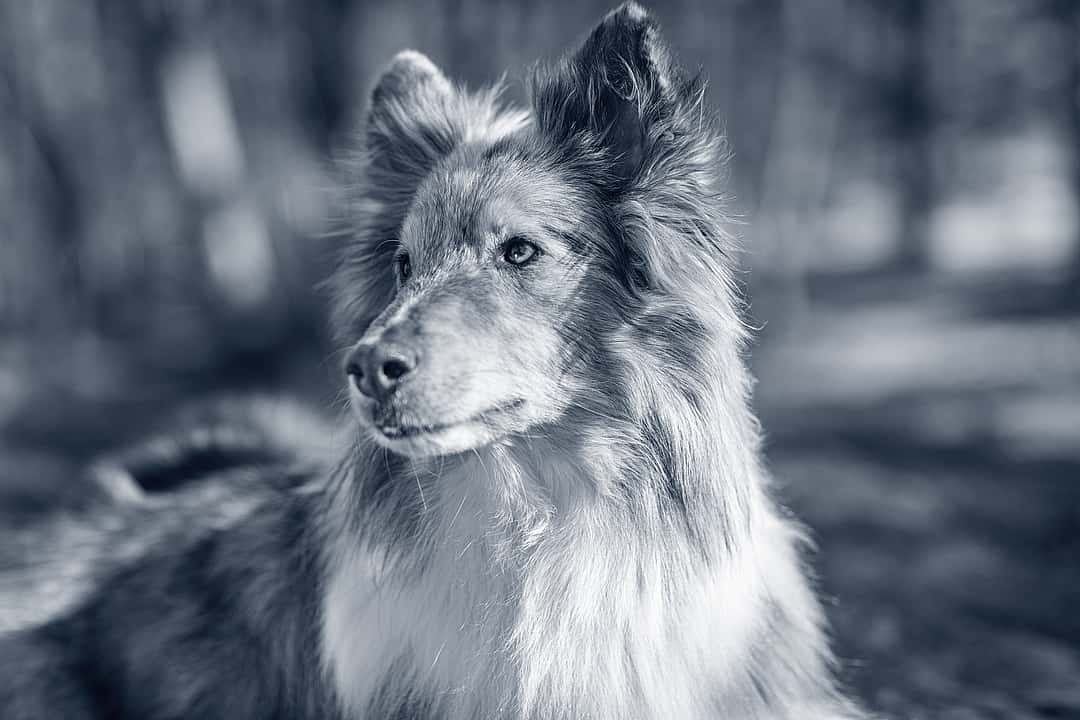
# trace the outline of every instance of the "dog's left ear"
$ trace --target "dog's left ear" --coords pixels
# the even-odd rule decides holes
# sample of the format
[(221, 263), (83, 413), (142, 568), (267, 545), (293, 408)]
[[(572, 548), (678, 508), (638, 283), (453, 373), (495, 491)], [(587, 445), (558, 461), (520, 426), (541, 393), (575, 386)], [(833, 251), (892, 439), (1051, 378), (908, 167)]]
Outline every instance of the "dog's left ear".
[(456, 91), (439, 69), (425, 55), (408, 49), (398, 53), (380, 75), (372, 92), (366, 127), (365, 142), (373, 167), (386, 175), (386, 182), (418, 182), (440, 158), (449, 153), (461, 137), (450, 109)]
[(593, 31), (578, 51), (561, 62), (550, 74), (537, 76), (533, 90), (534, 111), (539, 128), (560, 144), (577, 139), (602, 151), (607, 159), (607, 168), (615, 185), (625, 184), (637, 177), (649, 152), (664, 138), (658, 128), (679, 104), (684, 82), (660, 39), (657, 25), (641, 6), (629, 1), (607, 15)]

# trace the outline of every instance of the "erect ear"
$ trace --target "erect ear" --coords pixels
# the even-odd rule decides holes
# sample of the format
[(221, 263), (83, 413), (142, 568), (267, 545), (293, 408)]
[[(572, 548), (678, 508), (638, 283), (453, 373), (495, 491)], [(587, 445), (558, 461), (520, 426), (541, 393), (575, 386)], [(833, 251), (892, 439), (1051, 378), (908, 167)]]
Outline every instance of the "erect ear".
[(428, 173), (437, 160), (450, 152), (459, 140), (450, 109), (456, 91), (439, 69), (424, 54), (407, 49), (397, 54), (379, 77), (372, 93), (367, 121), (365, 141), (371, 168), (376, 171), (397, 176), (396, 182), (420, 179)]
[(657, 25), (641, 6), (629, 1), (607, 15), (593, 31), (577, 52), (561, 61), (553, 71), (536, 79), (533, 91), (534, 110), (539, 128), (558, 142), (567, 142), (575, 138), (604, 151), (612, 178), (617, 184), (633, 180), (657, 141), (662, 140), (657, 130), (678, 101), (683, 82), (659, 36)]

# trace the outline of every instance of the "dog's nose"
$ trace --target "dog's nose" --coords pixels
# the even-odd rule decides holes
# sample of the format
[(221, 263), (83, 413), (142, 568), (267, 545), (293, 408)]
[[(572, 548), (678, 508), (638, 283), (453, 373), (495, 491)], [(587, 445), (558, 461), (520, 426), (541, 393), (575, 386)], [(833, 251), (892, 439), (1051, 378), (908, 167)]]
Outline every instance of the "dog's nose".
[(361, 344), (352, 351), (346, 364), (346, 372), (361, 393), (369, 397), (382, 397), (394, 390), (417, 365), (417, 354), (406, 346), (396, 343), (379, 343), (373, 345)]

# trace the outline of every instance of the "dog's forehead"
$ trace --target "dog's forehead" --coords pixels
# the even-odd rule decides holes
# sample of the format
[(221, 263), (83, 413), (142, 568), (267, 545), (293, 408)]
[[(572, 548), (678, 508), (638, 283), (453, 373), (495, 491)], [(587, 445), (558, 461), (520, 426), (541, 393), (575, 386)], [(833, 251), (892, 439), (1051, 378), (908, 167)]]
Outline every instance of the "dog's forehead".
[(565, 209), (567, 189), (556, 173), (514, 155), (494, 152), (489, 148), (465, 147), (447, 158), (421, 185), (402, 231), (402, 242), (420, 252), (462, 248), (479, 250), (509, 233), (526, 232), (529, 226)]

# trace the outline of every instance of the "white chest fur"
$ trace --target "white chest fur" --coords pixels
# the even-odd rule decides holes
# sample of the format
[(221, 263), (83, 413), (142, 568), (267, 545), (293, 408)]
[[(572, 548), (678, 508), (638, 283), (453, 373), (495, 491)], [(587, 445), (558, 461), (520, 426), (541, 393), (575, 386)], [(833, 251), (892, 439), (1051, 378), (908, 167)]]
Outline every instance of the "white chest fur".
[(704, 568), (678, 543), (660, 546), (645, 540), (638, 527), (610, 525), (602, 513), (582, 513), (546, 528), (538, 541), (510, 563), (487, 541), (493, 534), (490, 513), (470, 503), (467, 495), (437, 500), (429, 495), (430, 512), (444, 512), (446, 521), (435, 526), (441, 535), (424, 567), (386, 560), (379, 551), (359, 543), (344, 547), (331, 568), (324, 600), (322, 634), (324, 663), (349, 717), (364, 718), (375, 699), (415, 697), (434, 704), (446, 718), (692, 718), (714, 716), (726, 684), (737, 684), (753, 638), (762, 621), (763, 593), (760, 563), (770, 559), (747, 552), (731, 558), (720, 567)]
[(365, 718), (371, 708), (412, 698), (433, 704), (450, 717), (496, 717), (491, 702), (512, 696), (509, 649), (505, 645), (512, 619), (513, 575), (491, 563), (490, 553), (491, 510), (480, 499), (474, 480), (463, 467), (431, 484), (423, 475), (414, 478), (423, 493), (425, 547), (413, 553), (399, 549), (391, 552), (354, 537), (341, 538), (331, 561), (323, 603), (322, 634), (323, 662), (349, 718)]

